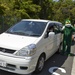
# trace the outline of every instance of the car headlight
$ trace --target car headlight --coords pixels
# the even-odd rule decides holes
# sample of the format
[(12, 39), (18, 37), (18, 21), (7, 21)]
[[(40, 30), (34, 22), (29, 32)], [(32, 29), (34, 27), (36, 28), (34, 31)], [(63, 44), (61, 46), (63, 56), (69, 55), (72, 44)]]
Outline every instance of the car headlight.
[(23, 48), (16, 53), (17, 56), (31, 56), (35, 54), (36, 50), (36, 45), (35, 44), (31, 44)]

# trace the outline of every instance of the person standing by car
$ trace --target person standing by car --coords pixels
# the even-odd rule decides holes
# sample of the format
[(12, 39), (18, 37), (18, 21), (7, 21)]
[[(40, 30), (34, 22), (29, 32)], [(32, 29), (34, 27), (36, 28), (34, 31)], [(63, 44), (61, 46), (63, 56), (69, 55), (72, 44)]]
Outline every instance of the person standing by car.
[(70, 20), (66, 20), (65, 25), (65, 27), (64, 25), (61, 31), (63, 34), (63, 50), (62, 48), (61, 54), (64, 54), (71, 55), (70, 50), (71, 52), (71, 48), (72, 38), (72, 33), (75, 32), (75, 29), (72, 25)]

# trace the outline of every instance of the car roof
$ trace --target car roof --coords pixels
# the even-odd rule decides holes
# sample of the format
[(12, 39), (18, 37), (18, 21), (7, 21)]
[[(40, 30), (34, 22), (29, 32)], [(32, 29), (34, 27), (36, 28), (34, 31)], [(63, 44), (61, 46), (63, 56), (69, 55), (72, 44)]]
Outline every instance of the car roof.
[(37, 19), (23, 19), (20, 21), (33, 21), (44, 22), (49, 22), (49, 20)]
[(62, 24), (63, 23), (56, 21), (49, 20), (39, 19), (23, 19), (20, 21), (33, 21), (42, 22), (46, 22), (55, 23), (59, 23), (61, 26)]

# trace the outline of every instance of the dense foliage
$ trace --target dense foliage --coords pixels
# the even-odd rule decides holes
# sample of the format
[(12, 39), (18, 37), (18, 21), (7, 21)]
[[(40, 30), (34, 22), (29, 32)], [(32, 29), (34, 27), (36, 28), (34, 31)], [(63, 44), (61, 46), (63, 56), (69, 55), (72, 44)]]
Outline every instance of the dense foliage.
[(0, 28), (2, 24), (2, 28), (1, 29), (5, 27), (5, 29), (6, 29), (12, 25), (13, 24), (22, 19), (34, 18), (35, 19), (46, 19), (59, 21), (63, 23), (64, 23), (65, 19), (69, 18), (73, 24), (74, 22), (75, 24), (75, 1), (69, 0), (59, 0), (58, 2), (51, 0), (0, 0)]

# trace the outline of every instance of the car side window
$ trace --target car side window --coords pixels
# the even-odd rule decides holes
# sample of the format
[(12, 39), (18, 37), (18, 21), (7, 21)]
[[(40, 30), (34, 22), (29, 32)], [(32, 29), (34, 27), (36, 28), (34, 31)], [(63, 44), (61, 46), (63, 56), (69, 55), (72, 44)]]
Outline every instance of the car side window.
[(47, 32), (54, 32), (54, 23), (50, 23), (47, 29)]
[(59, 27), (55, 22), (54, 29), (57, 30), (59, 29)]
[(50, 32), (54, 32), (54, 23), (50, 23), (47, 29), (47, 38), (49, 33)]
[(54, 28), (60, 30), (62, 29), (62, 24), (56, 23), (55, 24)]
[(55, 23), (54, 28), (55, 34), (58, 34), (58, 32), (56, 31), (61, 30), (62, 27), (60, 26), (63, 26), (58, 23)]
[(58, 34), (58, 32), (56, 31), (60, 30), (61, 26), (61, 25), (58, 24), (60, 23), (50, 23), (47, 29), (45, 38), (47, 38), (50, 31), (51, 32), (55, 32), (53, 33)]

